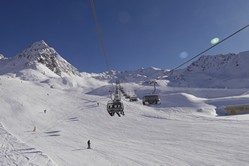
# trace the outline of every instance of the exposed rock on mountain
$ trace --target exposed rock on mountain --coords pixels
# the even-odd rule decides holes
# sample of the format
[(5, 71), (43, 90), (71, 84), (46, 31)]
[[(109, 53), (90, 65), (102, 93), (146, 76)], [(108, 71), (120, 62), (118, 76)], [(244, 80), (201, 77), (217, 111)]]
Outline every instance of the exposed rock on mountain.
[(59, 55), (54, 49), (50, 47), (42, 40), (34, 43), (28, 48), (23, 51), (16, 56), (18, 60), (19, 59), (25, 59), (28, 63), (32, 63), (36, 62), (40, 63), (44, 65), (52, 71), (58, 75), (61, 76), (66, 74), (71, 75), (76, 75), (80, 76), (80, 74), (76, 68), (74, 67)]

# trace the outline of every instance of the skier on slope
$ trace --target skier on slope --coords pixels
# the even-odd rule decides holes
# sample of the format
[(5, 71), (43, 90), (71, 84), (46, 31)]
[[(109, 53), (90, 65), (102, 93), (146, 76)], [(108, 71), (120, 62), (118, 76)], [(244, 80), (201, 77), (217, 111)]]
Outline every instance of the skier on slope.
[(89, 139), (87, 142), (88, 147), (87, 148), (87, 149), (91, 149), (91, 144)]

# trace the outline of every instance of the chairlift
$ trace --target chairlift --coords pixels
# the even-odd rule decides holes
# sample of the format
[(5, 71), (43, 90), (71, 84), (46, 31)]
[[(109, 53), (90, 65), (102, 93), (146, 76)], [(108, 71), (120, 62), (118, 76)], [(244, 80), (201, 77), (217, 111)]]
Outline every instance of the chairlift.
[(135, 96), (131, 96), (129, 101), (132, 102), (138, 101), (138, 98)]
[(126, 99), (130, 99), (130, 95), (126, 95), (125, 98)]
[(124, 107), (123, 103), (119, 100), (112, 100), (108, 102), (107, 105), (107, 110), (110, 115), (110, 116), (114, 116), (116, 112), (116, 114), (120, 117), (120, 113), (122, 115), (124, 115)]
[(155, 94), (156, 90), (156, 86), (157, 82), (155, 81), (151, 81), (151, 85), (152, 84), (154, 85), (154, 89), (152, 93), (153, 94), (145, 95), (143, 98), (143, 105), (149, 105), (154, 104), (158, 105), (156, 104), (161, 104), (159, 95)]
[(143, 98), (143, 105), (147, 105), (156, 104), (156, 105), (161, 103), (160, 100), (160, 99), (159, 95), (155, 94), (150, 94), (152, 95), (145, 95)]
[(107, 112), (111, 115), (109, 116), (114, 116), (115, 114), (116, 113), (120, 118), (120, 114), (123, 115), (124, 115), (124, 106), (122, 102), (121, 101), (121, 95), (119, 90), (120, 88), (120, 82), (118, 81), (116, 81), (116, 84), (113, 96), (114, 96), (114, 99), (110, 100), (107, 104)]

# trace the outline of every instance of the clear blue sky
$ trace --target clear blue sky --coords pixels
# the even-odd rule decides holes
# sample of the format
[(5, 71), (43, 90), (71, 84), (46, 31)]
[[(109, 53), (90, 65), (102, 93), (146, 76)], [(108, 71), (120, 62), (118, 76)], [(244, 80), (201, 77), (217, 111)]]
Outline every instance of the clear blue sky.
[[(215, 37), (223, 38), (245, 25), (249, 24), (249, 0), (94, 0), (95, 5), (102, 32), (111, 69), (121, 71), (137, 69), (143, 67), (148, 67), (152, 66), (164, 69), (170, 69), (189, 59), (201, 51), (211, 46), (210, 40)], [(89, 0), (0, 0), (0, 52), (8, 57), (14, 56), (36, 41), (43, 40), (52, 47), (64, 58), (81, 71), (90, 72), (101, 72), (107, 70), (105, 64), (98, 37)], [(234, 53), (249, 50), (249, 29), (246, 30), (209, 52), (207, 54)]]

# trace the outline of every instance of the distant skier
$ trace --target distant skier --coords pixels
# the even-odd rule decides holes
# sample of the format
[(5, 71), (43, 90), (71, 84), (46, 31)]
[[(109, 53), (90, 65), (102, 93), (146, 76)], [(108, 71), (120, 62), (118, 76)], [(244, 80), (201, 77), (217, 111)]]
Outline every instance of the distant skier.
[(34, 126), (33, 131), (34, 132), (36, 132), (36, 126)]
[(87, 142), (88, 147), (87, 148), (87, 149), (91, 149), (91, 144), (89, 139)]
[(47, 110), (45, 108), (44, 113), (45, 115), (47, 111)]
[(99, 103), (97, 101), (97, 106), (99, 106)]

